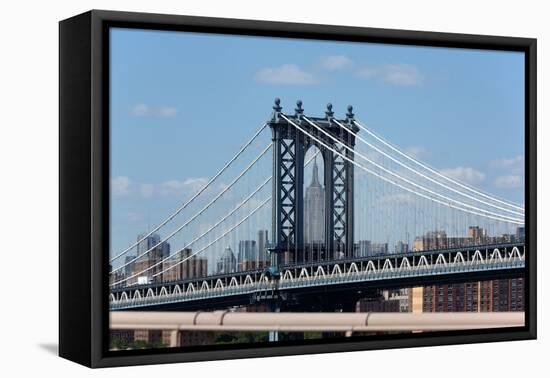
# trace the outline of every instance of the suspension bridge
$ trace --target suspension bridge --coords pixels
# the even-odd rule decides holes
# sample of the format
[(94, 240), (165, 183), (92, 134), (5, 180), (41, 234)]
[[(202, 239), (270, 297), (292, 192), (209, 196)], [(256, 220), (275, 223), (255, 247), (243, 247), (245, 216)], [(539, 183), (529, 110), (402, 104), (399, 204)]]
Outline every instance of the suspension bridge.
[[(524, 240), (524, 207), (466, 184), (426, 164), (410, 153), (392, 144), (355, 118), (352, 106), (348, 107), (344, 118), (338, 119), (329, 103), (323, 117), (306, 116), (300, 100), (293, 114), (284, 113), (277, 98), (271, 116), (211, 178), (203, 181), (195, 193), (154, 227), (124, 248), (110, 253), (110, 310), (180, 310), (223, 309), (230, 306), (266, 304), (274, 311), (352, 311), (357, 300), (379, 288), (397, 288), (445, 283), (520, 277), (524, 274), (526, 255)], [(166, 253), (166, 245), (173, 247), (171, 253)]]

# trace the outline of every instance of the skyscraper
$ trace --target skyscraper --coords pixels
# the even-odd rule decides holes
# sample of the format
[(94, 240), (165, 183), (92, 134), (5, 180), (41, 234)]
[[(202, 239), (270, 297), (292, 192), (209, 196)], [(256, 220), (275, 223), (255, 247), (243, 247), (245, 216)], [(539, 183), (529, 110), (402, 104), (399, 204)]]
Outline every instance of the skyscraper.
[(310, 185), (306, 188), (304, 206), (304, 229), (305, 233), (304, 237), (306, 243), (323, 243), (325, 235), (325, 194), (324, 187), (320, 184), (318, 174), (318, 166), (315, 158), (313, 165), (312, 179)]
[(216, 273), (221, 274), (232, 273), (236, 271), (236, 259), (234, 254), (230, 246), (227, 246), (222, 255), (218, 260), (216, 269)]
[(523, 242), (525, 241), (525, 227), (517, 227), (516, 232), (516, 237), (518, 241)]
[(502, 279), (486, 281), (478, 281), (462, 283), (447, 284), (427, 286), (423, 287), (422, 304), (422, 308), (423, 312), (461, 312), (465, 311), (478, 312), (519, 311), (524, 311), (524, 290), (522, 278), (515, 278), (511, 279)]
[(478, 226), (470, 226), (468, 229), (468, 237), (473, 240), (472, 241), (473, 245), (483, 244), (487, 242), (487, 231), (484, 229)]
[(125, 264), (124, 273), (126, 277), (128, 277), (132, 275), (134, 271), (134, 260), (136, 256), (134, 255), (126, 255), (124, 260)]
[(238, 261), (238, 270), (242, 271), (256, 268), (256, 240), (239, 240)]
[(370, 240), (359, 240), (357, 243), (357, 247), (356, 256), (359, 257), (367, 257), (372, 255), (372, 249), (371, 244), (372, 244)]
[(156, 281), (162, 281), (162, 275), (155, 276), (158, 272), (162, 271), (162, 264), (156, 264), (169, 256), (170, 252), (170, 244), (166, 242), (161, 243), (161, 238), (159, 234), (154, 233), (150, 235), (142, 234), (138, 235), (137, 239), (141, 240), (137, 246), (137, 256), (141, 256), (134, 262), (134, 274), (140, 274), (137, 278), (138, 282), (141, 280), (148, 281), (153, 279)]
[(193, 252), (191, 248), (185, 248), (172, 255), (168, 260), (163, 263), (163, 281), (171, 281), (192, 278), (203, 277), (207, 275), (208, 271), (208, 262), (206, 258), (199, 255), (193, 255)]
[(268, 230), (259, 230), (257, 240), (257, 268), (264, 267), (269, 265), (269, 260), (267, 251), (268, 243)]
[(407, 253), (409, 250), (409, 244), (402, 241), (398, 241), (396, 244), (394, 249), (395, 253)]

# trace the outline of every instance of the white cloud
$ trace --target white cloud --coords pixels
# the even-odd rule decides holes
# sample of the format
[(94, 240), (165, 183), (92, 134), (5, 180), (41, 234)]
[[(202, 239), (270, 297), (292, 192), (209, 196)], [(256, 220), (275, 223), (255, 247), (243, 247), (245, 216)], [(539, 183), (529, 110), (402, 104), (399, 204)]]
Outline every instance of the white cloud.
[[(194, 177), (181, 180), (177, 179), (168, 180), (158, 184), (146, 183), (135, 183), (126, 176), (122, 176), (111, 179), (111, 192), (116, 196), (125, 196), (131, 194), (135, 194), (139, 195), (143, 198), (150, 198), (154, 196), (182, 196), (191, 195), (197, 192), (206, 185), (209, 179), (205, 177)], [(226, 186), (226, 183), (220, 183), (209, 188), (208, 190), (222, 191)]]
[(342, 55), (333, 55), (331, 56), (327, 56), (322, 58), (320, 63), (322, 67), (328, 70), (336, 70), (345, 68), (350, 66), (352, 63), (351, 59), (346, 56)]
[(157, 107), (157, 112), (160, 117), (164, 117), (168, 118), (173, 117), (177, 115), (177, 110), (175, 107), (163, 106), (158, 108)]
[(130, 114), (136, 117), (154, 117), (167, 118), (171, 118), (177, 115), (177, 108), (169, 106), (164, 106), (154, 107), (141, 103), (132, 106)]
[(511, 158), (503, 158), (494, 160), (489, 163), (489, 166), (494, 169), (500, 170), (504, 175), (499, 176), (496, 178), (494, 183), (496, 187), (509, 189), (514, 188), (521, 188), (524, 184), (524, 155), (518, 155)]
[(154, 194), (155, 190), (155, 186), (152, 184), (141, 184), (140, 189), (140, 193), (143, 197), (148, 198), (152, 196)]
[(256, 73), (256, 80), (263, 83), (279, 85), (310, 85), (318, 83), (317, 77), (303, 70), (298, 66), (294, 64), (285, 64), (278, 67), (262, 69)]
[(422, 156), (424, 156), (427, 152), (427, 151), (424, 147), (420, 146), (410, 146), (406, 148), (405, 149), (405, 153), (406, 153), (416, 159), (418, 159)]
[(505, 158), (493, 160), (490, 164), (492, 167), (499, 168), (508, 168), (513, 166), (522, 165), (523, 165), (524, 159), (525, 158), (521, 155), (517, 155), (516, 157), (510, 158)]
[(524, 155), (518, 155), (511, 158), (503, 158), (494, 160), (490, 162), (489, 167), (496, 169), (504, 170), (508, 173), (520, 175), (523, 175), (524, 169)]
[(198, 177), (200, 178), (190, 178), (183, 180), (178, 180), (176, 179), (167, 181), (160, 184), (157, 189), (160, 195), (181, 195), (190, 193), (194, 193), (201, 189), (208, 181), (208, 178)]
[(414, 203), (414, 199), (412, 195), (413, 194), (405, 193), (400, 193), (396, 194), (391, 194), (385, 195), (381, 197), (380, 202), (383, 204), (403, 204), (401, 205), (407, 204)]
[(127, 215), (128, 220), (131, 222), (139, 222), (143, 220), (144, 218), (142, 214), (133, 212), (129, 212)]
[(419, 85), (422, 81), (422, 76), (415, 66), (408, 64), (384, 64), (386, 65), (372, 66), (365, 66), (357, 71), (357, 76), (366, 80), (373, 79), (377, 79), (394, 85), (407, 86)]
[(496, 178), (495, 182), (495, 186), (499, 188), (518, 188), (522, 186), (523, 184), (523, 180), (522, 176), (516, 175), (508, 175), (504, 176), (501, 176)]
[(129, 194), (130, 186), (130, 179), (126, 176), (120, 176), (111, 179), (111, 193), (115, 196), (125, 196)]
[(485, 174), (470, 167), (458, 167), (454, 168), (450, 168), (439, 171), (444, 175), (457, 180), (472, 184), (475, 184), (481, 182), (485, 179)]

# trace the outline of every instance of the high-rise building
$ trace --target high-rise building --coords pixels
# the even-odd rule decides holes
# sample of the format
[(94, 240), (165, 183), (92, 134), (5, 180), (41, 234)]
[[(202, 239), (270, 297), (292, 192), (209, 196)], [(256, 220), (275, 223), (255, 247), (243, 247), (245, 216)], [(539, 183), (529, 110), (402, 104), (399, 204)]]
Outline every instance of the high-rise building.
[(515, 278), (513, 279), (504, 279), (481, 282), (480, 289), (480, 310), (490, 312), (513, 311), (522, 311), (524, 308), (524, 289), (523, 278)]
[(134, 272), (134, 260), (136, 256), (134, 255), (126, 255), (125, 258), (125, 262), (124, 273), (126, 277), (130, 277)]
[(415, 238), (413, 245), (413, 251), (420, 251), (447, 248), (448, 242), (447, 235), (445, 231), (430, 231), (423, 235)]
[(525, 240), (525, 227), (517, 227), (516, 232), (516, 237), (519, 242), (524, 242)]
[(421, 286), (419, 287), (415, 287), (408, 289), (409, 297), (408, 302), (408, 308), (409, 312), (418, 313), (422, 313), (423, 311), (423, 287)]
[(268, 237), (268, 230), (259, 230), (257, 238), (257, 267), (262, 268), (269, 265), (269, 259), (267, 249), (269, 244)]
[(242, 271), (246, 270), (255, 269), (256, 267), (256, 254), (257, 256), (256, 247), (256, 240), (240, 240), (238, 247), (239, 247), (238, 252), (237, 262), (238, 270)]
[(477, 312), (479, 308), (478, 294), (479, 286), (479, 282), (470, 282), (470, 283), (435, 285), (424, 287), (423, 294), (423, 312)]
[(524, 308), (524, 290), (522, 277), (515, 279), (504, 279), (487, 281), (462, 283), (458, 284), (438, 285), (427, 286), (423, 288), (422, 305), (423, 312), (486, 312), (509, 311), (522, 311)]
[(304, 204), (304, 239), (306, 243), (323, 243), (325, 236), (325, 190), (319, 181), (318, 167), (315, 157), (313, 165), (312, 179), (310, 185), (306, 188)]
[(387, 254), (389, 250), (388, 249), (388, 243), (374, 243), (369, 240), (359, 240), (356, 244), (356, 257), (369, 257), (371, 256)]
[(206, 276), (208, 272), (208, 262), (206, 258), (198, 256), (199, 255), (192, 256), (192, 248), (187, 248), (176, 253), (163, 263), (163, 281), (172, 281), (193, 278), (197, 278)]
[(138, 235), (137, 240), (141, 240), (137, 246), (137, 256), (143, 255), (134, 262), (134, 274), (138, 274), (137, 278), (137, 282), (162, 281), (162, 275), (154, 276), (158, 273), (162, 271), (162, 264), (156, 264), (169, 256), (170, 252), (170, 244), (166, 242), (161, 243), (160, 235), (155, 233), (148, 236), (145, 234)]
[(371, 241), (369, 240), (359, 240), (357, 243), (357, 247), (356, 256), (361, 257), (367, 257), (372, 255)]
[(399, 305), (399, 312), (409, 312), (410, 301), (409, 300), (410, 294), (411, 289), (407, 288), (403, 288), (399, 289), (395, 289), (387, 290), (387, 294), (385, 296), (386, 300), (394, 300), (398, 301)]
[(387, 254), (388, 252), (388, 243), (371, 243), (371, 255), (380, 255)]
[(407, 253), (409, 250), (409, 246), (407, 243), (400, 241), (399, 240), (396, 244), (394, 249), (395, 253)]
[(125, 286), (126, 281), (125, 280), (126, 276), (124, 271), (120, 270), (113, 272), (112, 273), (112, 268), (110, 268), (109, 279), (109, 284), (117, 286)]
[(217, 261), (216, 272), (218, 274), (223, 274), (232, 273), (236, 272), (236, 266), (237, 264), (235, 256), (230, 246), (227, 246), (222, 255)]
[(485, 229), (478, 226), (470, 226), (468, 229), (468, 236), (471, 240), (473, 245), (476, 245), (483, 244), (487, 243), (487, 232)]

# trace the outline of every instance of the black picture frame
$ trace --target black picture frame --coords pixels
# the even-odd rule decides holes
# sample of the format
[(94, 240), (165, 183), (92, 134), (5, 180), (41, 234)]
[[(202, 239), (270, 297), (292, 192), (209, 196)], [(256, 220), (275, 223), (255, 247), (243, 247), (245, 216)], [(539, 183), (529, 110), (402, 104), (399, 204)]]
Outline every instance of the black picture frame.
[[(59, 256), (59, 356), (90, 367), (99, 367), (242, 358), (334, 352), (532, 339), (536, 338), (536, 61), (536, 39), (492, 36), (411, 31), (342, 26), (305, 24), (93, 10), (59, 22), (59, 124), (60, 129)], [(185, 352), (178, 348), (114, 353), (108, 351), (108, 289), (109, 195), (109, 49), (108, 29), (113, 26), (144, 29), (315, 39), (370, 42), (426, 46), (518, 51), (525, 53), (525, 165), (526, 247), (529, 251), (526, 266), (525, 302), (526, 322), (525, 327), (417, 334), (412, 337), (393, 335), (363, 339), (319, 341), (311, 343), (200, 348)]]

